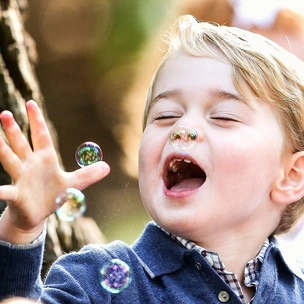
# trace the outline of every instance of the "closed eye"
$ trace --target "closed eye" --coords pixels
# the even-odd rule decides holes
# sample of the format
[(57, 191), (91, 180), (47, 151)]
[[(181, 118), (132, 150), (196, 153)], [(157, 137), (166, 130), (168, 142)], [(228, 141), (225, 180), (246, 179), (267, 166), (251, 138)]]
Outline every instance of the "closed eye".
[(160, 115), (156, 117), (155, 116), (154, 120), (160, 120), (171, 119), (175, 119), (173, 118), (177, 119), (181, 117), (180, 116), (172, 115)]
[(216, 116), (218, 117), (212, 117), (210, 118), (214, 120), (229, 121), (236, 122), (240, 122), (240, 121), (234, 118), (230, 117), (220, 116)]
[(175, 120), (180, 118), (181, 116), (181, 114), (175, 112), (165, 111), (167, 112), (162, 112), (157, 114), (153, 119), (153, 121), (157, 121), (168, 120), (176, 119)]

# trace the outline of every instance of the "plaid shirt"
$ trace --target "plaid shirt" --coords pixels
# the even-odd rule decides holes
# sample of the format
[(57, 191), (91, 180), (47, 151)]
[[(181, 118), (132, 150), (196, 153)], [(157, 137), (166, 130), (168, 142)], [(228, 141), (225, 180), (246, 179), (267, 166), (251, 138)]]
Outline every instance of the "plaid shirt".
[[(201, 255), (205, 257), (209, 265), (210, 265), (216, 270), (219, 275), (230, 287), (240, 299), (242, 303), (246, 304), (241, 286), (238, 280), (236, 275), (232, 272), (226, 271), (225, 266), (222, 261), (220, 257), (217, 253), (207, 250), (193, 242), (171, 234), (163, 230), (168, 234), (174, 239), (185, 247), (190, 250), (195, 250), (199, 251)], [(257, 287), (259, 279), (260, 271), (264, 256), (266, 250), (269, 244), (269, 240), (267, 238), (263, 244), (260, 251), (256, 257), (248, 262), (244, 270), (244, 282), (245, 286), (250, 287)], [(251, 299), (250, 303), (253, 301)]]

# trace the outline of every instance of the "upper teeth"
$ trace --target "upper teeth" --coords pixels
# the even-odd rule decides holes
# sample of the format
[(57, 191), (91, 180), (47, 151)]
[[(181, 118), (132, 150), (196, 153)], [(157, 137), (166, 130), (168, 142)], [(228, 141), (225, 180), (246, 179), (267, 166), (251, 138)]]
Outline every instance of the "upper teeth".
[(187, 163), (191, 163), (192, 162), (188, 159), (172, 159), (174, 160), (170, 160), (172, 161), (170, 162), (168, 170), (175, 173), (176, 172), (177, 172), (178, 167), (177, 162), (179, 162), (183, 161)]

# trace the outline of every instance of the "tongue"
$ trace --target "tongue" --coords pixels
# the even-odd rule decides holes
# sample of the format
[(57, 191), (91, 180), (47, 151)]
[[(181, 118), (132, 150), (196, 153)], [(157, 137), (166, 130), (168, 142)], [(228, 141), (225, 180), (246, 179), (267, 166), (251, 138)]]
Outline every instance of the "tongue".
[(179, 192), (189, 190), (193, 190), (198, 188), (203, 184), (205, 180), (205, 179), (201, 177), (199, 178), (190, 178), (183, 180), (172, 186), (170, 190), (172, 191)]

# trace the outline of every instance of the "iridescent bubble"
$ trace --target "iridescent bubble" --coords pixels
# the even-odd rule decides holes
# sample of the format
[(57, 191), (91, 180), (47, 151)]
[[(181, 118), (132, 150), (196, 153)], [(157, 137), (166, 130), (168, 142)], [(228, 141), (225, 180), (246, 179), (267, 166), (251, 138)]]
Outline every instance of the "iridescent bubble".
[(80, 167), (88, 166), (89, 165), (102, 160), (103, 155), (101, 150), (99, 146), (96, 143), (92, 142), (85, 142), (79, 146), (76, 151), (75, 155), (76, 161)]
[(79, 190), (74, 188), (68, 188), (56, 198), (56, 203), (61, 206), (61, 207), (56, 210), (56, 213), (61, 220), (68, 221), (73, 221), (83, 215), (86, 210), (87, 207), (85, 201), (85, 197), (83, 193)]
[(177, 126), (173, 131), (170, 137), (170, 140), (171, 144), (176, 151), (184, 154), (189, 152), (194, 146), (197, 142), (196, 140), (197, 138), (196, 132), (192, 127), (183, 125), (181, 126)]
[(103, 288), (108, 291), (112, 293), (119, 293), (130, 285), (132, 279), (132, 275), (130, 267), (124, 262), (118, 259), (114, 259), (108, 264), (100, 270), (100, 283)]

